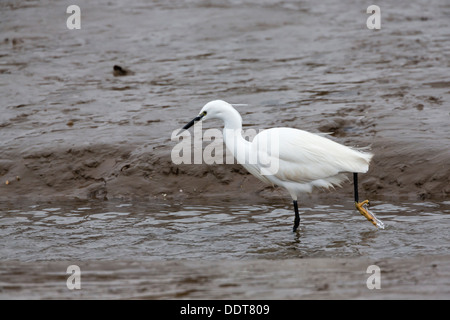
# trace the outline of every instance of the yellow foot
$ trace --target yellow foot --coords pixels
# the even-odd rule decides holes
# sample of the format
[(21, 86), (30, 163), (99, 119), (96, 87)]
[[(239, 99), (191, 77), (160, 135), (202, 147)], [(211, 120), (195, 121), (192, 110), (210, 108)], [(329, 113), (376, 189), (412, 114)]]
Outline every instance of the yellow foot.
[(374, 225), (379, 228), (384, 229), (384, 225), (373, 213), (368, 210), (369, 203), (369, 199), (361, 202), (355, 202), (355, 206), (360, 213), (365, 217)]

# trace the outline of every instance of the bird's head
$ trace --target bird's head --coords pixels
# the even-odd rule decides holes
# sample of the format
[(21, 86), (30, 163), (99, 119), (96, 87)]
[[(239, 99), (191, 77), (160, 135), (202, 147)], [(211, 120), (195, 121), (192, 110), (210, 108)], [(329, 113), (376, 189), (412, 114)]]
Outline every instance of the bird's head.
[(189, 129), (197, 121), (211, 119), (219, 119), (225, 122), (237, 117), (241, 123), (241, 118), (238, 112), (234, 109), (232, 105), (224, 101), (220, 100), (213, 100), (215, 101), (208, 102), (201, 110), (198, 116), (196, 117), (183, 127), (183, 129)]

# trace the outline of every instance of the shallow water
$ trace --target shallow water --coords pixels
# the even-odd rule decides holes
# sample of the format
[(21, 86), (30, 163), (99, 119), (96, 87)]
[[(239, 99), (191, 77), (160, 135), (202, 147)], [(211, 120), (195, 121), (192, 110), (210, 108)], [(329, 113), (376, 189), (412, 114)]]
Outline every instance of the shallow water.
[(102, 202), (56, 203), (46, 204), (2, 206), (0, 216), (0, 260), (42, 261), (133, 260), (202, 259), (210, 260), (227, 259), (283, 259), (309, 257), (365, 257), (376, 258), (407, 257), (429, 254), (444, 255), (450, 253), (450, 235), (448, 231), (450, 224), (450, 202), (403, 203), (397, 204), (373, 203), (371, 208), (386, 225), (386, 230), (378, 230), (353, 209), (353, 203), (301, 207), (301, 224), (299, 233), (292, 233), (293, 215), (292, 208), (282, 205), (268, 205), (240, 206), (222, 203), (208, 206), (176, 205), (162, 203), (157, 205), (147, 202), (122, 203), (111, 201)]

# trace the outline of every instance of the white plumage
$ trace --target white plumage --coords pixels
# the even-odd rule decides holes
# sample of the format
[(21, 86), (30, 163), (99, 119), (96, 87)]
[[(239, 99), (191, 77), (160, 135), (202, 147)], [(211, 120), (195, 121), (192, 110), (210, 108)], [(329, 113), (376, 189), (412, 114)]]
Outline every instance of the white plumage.
[[(267, 179), (274, 184), (285, 187), (289, 192), (294, 200), (297, 200), (297, 196), (301, 193), (306, 192), (311, 192), (314, 187), (323, 188), (328, 188), (334, 186), (340, 186), (343, 181), (347, 180), (347, 176), (343, 173), (353, 172), (364, 173), (368, 171), (369, 163), (372, 157), (372, 154), (360, 151), (344, 146), (329, 139), (324, 136), (310, 133), (306, 131), (290, 128), (275, 128), (262, 131), (256, 136), (252, 142), (251, 146), (254, 151), (257, 145), (262, 146), (268, 145), (269, 137), (274, 133), (279, 139), (278, 157), (279, 165), (278, 171), (275, 174), (267, 176)], [(271, 150), (265, 149), (264, 152), (271, 154)]]
[(186, 129), (193, 125), (194, 121), (212, 119), (221, 119), (224, 123), (224, 140), (227, 147), (239, 163), (243, 165), (250, 173), (265, 183), (284, 187), (289, 193), (294, 201), (297, 216), (297, 198), (301, 193), (310, 192), (315, 188), (325, 188), (340, 186), (342, 182), (348, 179), (346, 173), (364, 173), (368, 171), (370, 161), (373, 154), (345, 146), (335, 142), (322, 135), (315, 134), (305, 131), (292, 128), (273, 128), (262, 131), (254, 137), (252, 143), (242, 138), (242, 118), (232, 105), (224, 101), (216, 100), (208, 103), (201, 109), (200, 115), (183, 128)]

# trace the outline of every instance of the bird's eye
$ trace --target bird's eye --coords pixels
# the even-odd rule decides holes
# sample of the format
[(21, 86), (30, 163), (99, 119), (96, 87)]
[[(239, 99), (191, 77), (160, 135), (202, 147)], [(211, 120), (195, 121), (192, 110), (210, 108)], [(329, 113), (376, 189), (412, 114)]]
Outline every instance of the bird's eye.
[(207, 114), (206, 110), (205, 112), (204, 110), (201, 115), (204, 116), (208, 115)]

